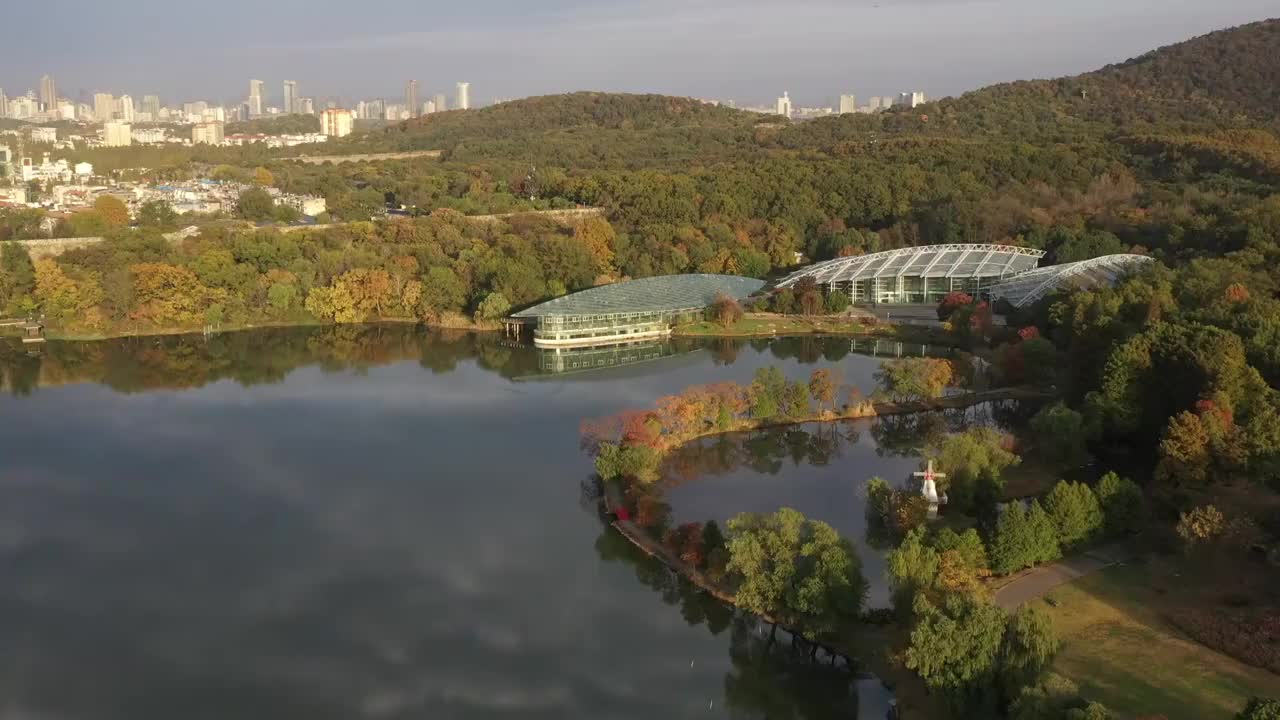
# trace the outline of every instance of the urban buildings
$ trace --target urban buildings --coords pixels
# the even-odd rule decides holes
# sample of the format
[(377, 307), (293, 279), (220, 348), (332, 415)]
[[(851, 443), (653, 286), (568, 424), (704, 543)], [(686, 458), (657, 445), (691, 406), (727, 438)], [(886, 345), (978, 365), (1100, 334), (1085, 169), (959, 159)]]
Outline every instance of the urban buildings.
[(131, 126), (125, 123), (112, 121), (105, 123), (102, 132), (102, 141), (105, 146), (112, 147), (117, 147), (128, 146), (132, 144), (132, 139)]
[(36, 127), (31, 129), (31, 143), (44, 143), (51, 144), (57, 142), (57, 133), (56, 128), (48, 127)]
[(292, 114), (300, 112), (298, 104), (297, 82), (292, 80), (285, 80), (283, 83), (283, 109), (285, 114)]
[(353, 128), (353, 120), (352, 113), (345, 109), (326, 109), (321, 114), (321, 132), (325, 135), (331, 137), (343, 137), (350, 134)]
[(911, 92), (904, 92), (899, 95), (897, 104), (904, 107), (913, 108), (918, 107), (926, 102), (925, 93), (921, 91), (915, 91)]
[(300, 107), (294, 111), (303, 114), (311, 115), (315, 114), (314, 103), (313, 99), (309, 97), (299, 98)]
[(152, 122), (159, 122), (161, 115), (161, 106), (159, 97), (156, 95), (144, 95), (142, 101), (142, 111), (147, 114)]
[(856, 97), (852, 94), (841, 94), (839, 102), (839, 114), (846, 114), (857, 112)]
[(435, 112), (441, 112), (446, 111), (448, 108), (445, 95), (441, 93), (434, 96), (433, 101), (435, 105)]
[(456, 108), (462, 110), (466, 110), (470, 108), (469, 88), (469, 82), (458, 82), (456, 86)]
[(264, 82), (256, 79), (249, 80), (248, 112), (251, 117), (259, 116), (263, 114), (264, 105), (263, 96)]
[(44, 109), (48, 110), (56, 108), (58, 98), (56, 87), (56, 83), (53, 77), (49, 75), (44, 75), (40, 80), (40, 102)]
[(778, 98), (776, 104), (776, 114), (785, 117), (790, 118), (792, 114), (792, 102), (787, 91), (782, 96)]
[(133, 123), (135, 120), (135, 110), (132, 98), (126, 94), (115, 100), (115, 118), (125, 123)]
[(100, 122), (107, 122), (113, 119), (115, 104), (115, 100), (112, 94), (108, 93), (96, 93), (93, 97), (94, 101), (93, 106), (93, 111), (94, 119)]
[(224, 124), (220, 122), (206, 122), (193, 125), (192, 130), (192, 144), (199, 144), (222, 145), (224, 138)]
[(418, 80), (409, 80), (406, 87), (405, 100), (405, 104), (409, 111), (411, 117), (418, 117), (420, 108), (418, 101)]

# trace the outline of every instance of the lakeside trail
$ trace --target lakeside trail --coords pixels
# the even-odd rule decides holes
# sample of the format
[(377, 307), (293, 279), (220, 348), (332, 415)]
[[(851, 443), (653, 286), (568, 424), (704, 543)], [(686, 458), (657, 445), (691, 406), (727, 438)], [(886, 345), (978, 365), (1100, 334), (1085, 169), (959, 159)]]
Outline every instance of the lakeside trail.
[(1095, 548), (1076, 556), (1045, 565), (1025, 570), (1013, 576), (1009, 582), (995, 590), (994, 599), (997, 605), (1011, 612), (1031, 600), (1042, 597), (1057, 587), (1123, 562), (1131, 558), (1131, 552), (1122, 544), (1116, 543)]

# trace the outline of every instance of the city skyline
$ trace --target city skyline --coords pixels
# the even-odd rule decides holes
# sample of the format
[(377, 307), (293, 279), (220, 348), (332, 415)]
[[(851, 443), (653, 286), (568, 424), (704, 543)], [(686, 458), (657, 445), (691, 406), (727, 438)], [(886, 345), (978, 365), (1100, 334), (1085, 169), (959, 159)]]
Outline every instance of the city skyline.
[[(1210, 5), (1193, 0), (1085, 0), (1067, 7), (1052, 4), (1032, 9), (1019, 0), (798, 0), (790, 4), (716, 0), (688, 4), (656, 0), (661, 9), (630, 0), (603, 8), (577, 0), (560, 0), (534, 10), (509, 0), (482, 2), (463, 7), (378, 0), (314, 17), (279, 6), (233, 0), (209, 22), (186, 23), (186, 12), (155, 12), (147, 43), (118, 43), (137, 13), (109, 12), (86, 0), (62, 0), (58, 29), (66, 34), (55, 53), (35, 37), (17, 37), (0, 80), (10, 97), (38, 87), (44, 74), (56, 78), (61, 96), (77, 100), (96, 91), (161, 97), (171, 104), (200, 99), (221, 103), (244, 99), (244, 77), (265, 79), (264, 105), (282, 106), (282, 80), (293, 80), (322, 107), (321, 99), (403, 98), (407, 79), (417, 78), (423, 96), (451, 91), (460, 76), (484, 89), (470, 100), (480, 106), (494, 99), (584, 90), (656, 93), (737, 100), (740, 104), (769, 103), (785, 87), (798, 105), (836, 105), (840, 94), (876, 95), (920, 88), (931, 97), (953, 95), (995, 82), (1078, 73), (1132, 57), (1151, 48), (1274, 14), (1274, 5), (1258, 0), (1228, 0)], [(17, 24), (42, 22), (48, 7), (29, 4), (15, 8)], [(305, 41), (281, 41), (270, 32), (277, 17)], [(655, 32), (668, 34), (663, 53), (655, 55), (650, 46)], [(395, 15), (395, 28), (432, 27), (428, 30), (386, 32), (383, 18)], [(230, 22), (242, 12), (260, 20), (247, 25)], [(159, 4), (153, 0), (133, 0), (134, 8)]]

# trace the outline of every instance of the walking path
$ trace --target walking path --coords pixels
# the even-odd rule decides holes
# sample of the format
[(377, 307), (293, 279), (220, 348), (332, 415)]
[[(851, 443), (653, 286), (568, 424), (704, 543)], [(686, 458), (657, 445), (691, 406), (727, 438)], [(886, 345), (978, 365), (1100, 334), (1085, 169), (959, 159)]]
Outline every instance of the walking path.
[(1055, 588), (1128, 559), (1130, 554), (1125, 546), (1118, 544), (1097, 547), (1080, 555), (1025, 571), (1017, 575), (1007, 584), (997, 589), (994, 597), (996, 604), (1007, 610), (1012, 611), (1029, 601), (1043, 596)]

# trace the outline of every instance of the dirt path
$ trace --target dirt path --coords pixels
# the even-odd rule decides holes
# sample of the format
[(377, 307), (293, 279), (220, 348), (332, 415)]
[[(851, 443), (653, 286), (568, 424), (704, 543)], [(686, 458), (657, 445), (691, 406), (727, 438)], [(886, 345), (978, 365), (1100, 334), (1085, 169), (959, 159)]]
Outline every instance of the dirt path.
[(1096, 548), (1083, 554), (1022, 572), (1006, 584), (997, 589), (994, 596), (996, 604), (1009, 611), (1015, 610), (1028, 601), (1041, 597), (1059, 586), (1126, 560), (1129, 556), (1128, 550), (1121, 545), (1109, 545)]

